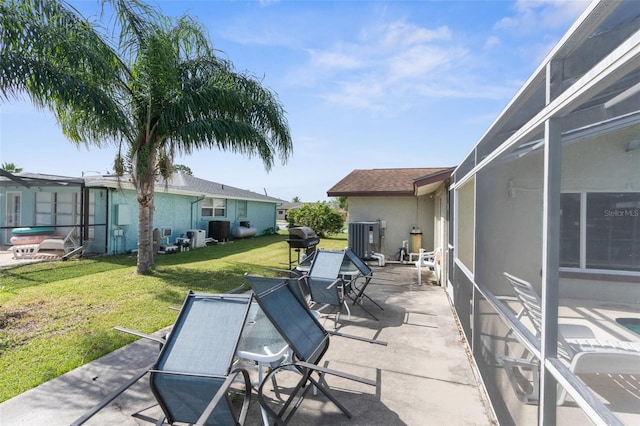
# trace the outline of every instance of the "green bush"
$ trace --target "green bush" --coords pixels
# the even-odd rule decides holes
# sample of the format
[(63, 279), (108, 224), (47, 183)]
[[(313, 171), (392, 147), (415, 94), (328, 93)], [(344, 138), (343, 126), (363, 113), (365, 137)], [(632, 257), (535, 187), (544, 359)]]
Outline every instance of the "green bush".
[(292, 210), (288, 212), (289, 227), (304, 226), (311, 228), (321, 237), (326, 237), (327, 234), (337, 233), (341, 232), (344, 226), (344, 220), (341, 214), (325, 203), (306, 204), (297, 209)]

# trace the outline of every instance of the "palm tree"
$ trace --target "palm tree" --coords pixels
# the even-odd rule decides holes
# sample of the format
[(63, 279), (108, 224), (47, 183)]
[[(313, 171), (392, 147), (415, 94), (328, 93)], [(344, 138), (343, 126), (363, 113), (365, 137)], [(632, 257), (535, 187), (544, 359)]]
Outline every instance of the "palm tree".
[(13, 163), (5, 162), (0, 165), (0, 169), (7, 171), (5, 172), (14, 173), (20, 173), (24, 170), (23, 169), (18, 167)]
[(158, 176), (166, 181), (173, 173), (173, 161), (176, 154), (190, 154), (197, 150), (216, 148), (261, 158), (268, 171), (278, 157), (284, 163), (292, 152), (292, 142), (284, 110), (275, 94), (262, 87), (259, 80), (249, 74), (236, 72), (231, 63), (218, 57), (205, 30), (187, 16), (172, 20), (137, 0), (105, 0), (102, 6), (111, 5), (115, 20), (110, 20), (112, 27), (100, 32), (100, 24), (92, 24), (69, 5), (60, 0), (2, 0), (0, 5), (0, 91), (5, 99), (18, 98), (25, 92), (37, 107), (49, 109), (54, 113), (65, 135), (74, 143), (101, 146), (111, 142), (120, 148), (114, 162), (114, 171), (120, 176), (130, 170), (139, 205), (137, 273), (148, 274), (154, 267), (152, 241), (154, 187)]

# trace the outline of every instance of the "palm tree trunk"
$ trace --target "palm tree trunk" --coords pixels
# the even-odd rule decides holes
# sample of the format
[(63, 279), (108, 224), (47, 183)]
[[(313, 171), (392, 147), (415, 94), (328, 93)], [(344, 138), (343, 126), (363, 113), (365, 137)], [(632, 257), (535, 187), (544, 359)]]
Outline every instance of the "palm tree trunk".
[(138, 242), (137, 273), (146, 275), (150, 274), (155, 267), (154, 260), (153, 233), (154, 190), (155, 178), (155, 174), (152, 172), (145, 174), (144, 178), (138, 181), (137, 195), (139, 208), (138, 229)]
[[(153, 234), (152, 230), (153, 216), (153, 192), (145, 194), (141, 193), (138, 197), (139, 208), (138, 233), (138, 245), (137, 268), (137, 273), (146, 275), (150, 274), (155, 266), (153, 255)], [(141, 199), (147, 200), (144, 203)]]

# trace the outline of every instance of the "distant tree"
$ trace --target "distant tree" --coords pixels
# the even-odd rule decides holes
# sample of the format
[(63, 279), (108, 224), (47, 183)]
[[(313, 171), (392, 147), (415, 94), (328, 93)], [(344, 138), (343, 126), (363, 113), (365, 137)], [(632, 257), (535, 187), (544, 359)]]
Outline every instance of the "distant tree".
[(345, 196), (341, 196), (337, 198), (339, 207), (344, 210), (348, 210), (348, 198)]
[(14, 163), (10, 163), (4, 162), (0, 167), (2, 169), (10, 173), (20, 173), (24, 170), (22, 168), (18, 168)]
[(301, 201), (300, 197), (296, 196), (294, 196), (292, 200), (292, 202), (297, 203), (301, 202)]
[(149, 274), (155, 266), (152, 239), (155, 184), (158, 177), (168, 180), (173, 172), (175, 154), (189, 155), (198, 150), (217, 149), (260, 158), (268, 171), (278, 158), (284, 162), (292, 152), (292, 142), (284, 110), (275, 93), (261, 86), (261, 80), (251, 75), (235, 71), (231, 62), (219, 56), (204, 28), (187, 15), (173, 19), (138, 0), (101, 0), (103, 7), (113, 9), (113, 18), (94, 23), (83, 17), (64, 0), (0, 0), (0, 99), (22, 99), (26, 93), (36, 107), (52, 111), (65, 136), (75, 143), (101, 147), (111, 143), (119, 148), (113, 165), (116, 176), (130, 174), (138, 202), (138, 237), (137, 270), (138, 274)]
[(188, 175), (193, 176), (193, 172), (192, 171), (188, 166), (180, 164), (177, 164), (173, 166), (174, 172), (181, 172)]
[(297, 209), (289, 210), (288, 215), (289, 227), (304, 226), (311, 228), (321, 237), (325, 237), (329, 234), (341, 232), (344, 226), (344, 219), (338, 212), (327, 204), (323, 202), (324, 203), (306, 204)]

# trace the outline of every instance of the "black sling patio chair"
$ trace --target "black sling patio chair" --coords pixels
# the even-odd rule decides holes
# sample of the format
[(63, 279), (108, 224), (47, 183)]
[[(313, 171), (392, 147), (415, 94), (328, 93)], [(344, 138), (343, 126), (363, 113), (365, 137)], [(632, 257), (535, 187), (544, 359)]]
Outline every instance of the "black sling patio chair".
[[(361, 259), (357, 255), (352, 249), (348, 248), (345, 251), (345, 258), (359, 271), (359, 275), (351, 281), (351, 289), (354, 294), (352, 298), (354, 304), (359, 303), (360, 307), (377, 321), (379, 319), (363, 306), (364, 297), (374, 304), (381, 310), (383, 310), (382, 306), (381, 306), (365, 293), (366, 289), (373, 277), (373, 270)], [(362, 278), (363, 282), (358, 286), (357, 279)]]
[(256, 276), (245, 274), (245, 278), (253, 291), (256, 294), (262, 293), (285, 281), (298, 300), (305, 305), (309, 306), (311, 303), (309, 290), (305, 283), (294, 277), (284, 278), (280, 278)]
[[(375, 386), (377, 382), (323, 367), (318, 365), (329, 347), (329, 333), (325, 330), (305, 304), (300, 301), (291, 290), (286, 281), (256, 294), (256, 299), (265, 314), (287, 342), (293, 353), (293, 361), (276, 367), (265, 377), (258, 390), (258, 399), (263, 410), (280, 425), (286, 424), (293, 415), (308, 392), (312, 388), (316, 388), (337, 406), (347, 417), (352, 418), (351, 414), (331, 393), (322, 377), (325, 373)], [(288, 398), (279, 409), (272, 407), (264, 393), (264, 387), (266, 383), (271, 383), (270, 378), (284, 368), (289, 369), (294, 368), (300, 373), (301, 377)], [(314, 372), (319, 378), (313, 377)], [(291, 405), (295, 399), (295, 404)]]
[(326, 250), (316, 250), (315, 254), (308, 273), (299, 278), (300, 282), (309, 289), (311, 296), (311, 301), (321, 306), (320, 311), (323, 307), (332, 306), (337, 308), (334, 325), (337, 330), (339, 321), (343, 308), (346, 308), (349, 319), (351, 313), (346, 301), (346, 295), (350, 290), (350, 285), (349, 281), (343, 279), (341, 272), (342, 266), (345, 261), (344, 251)]
[[(200, 294), (189, 292), (174, 326), (154, 365), (150, 371), (150, 383), (152, 391), (170, 424), (177, 422), (212, 425), (243, 424), (246, 417), (249, 405), (251, 388), (248, 371), (241, 369), (231, 371), (233, 363), (252, 300), (251, 295), (222, 295)], [(245, 400), (240, 410), (234, 410), (227, 391), (239, 374), (243, 375), (245, 382)]]
[[(151, 390), (165, 416), (157, 424), (185, 423), (199, 425), (214, 425), (245, 424), (251, 397), (251, 384), (248, 370), (239, 368), (232, 369), (234, 359), (253, 299), (253, 295), (237, 294), (214, 295), (189, 292), (171, 331), (164, 340), (123, 328), (119, 330), (154, 340), (161, 344), (161, 350), (155, 363), (139, 372), (126, 383), (103, 399), (100, 403), (74, 422), (72, 426), (81, 425), (149, 372)], [(231, 393), (239, 391), (231, 388), (238, 379), (242, 379), (244, 387), (242, 404), (232, 402)]]

